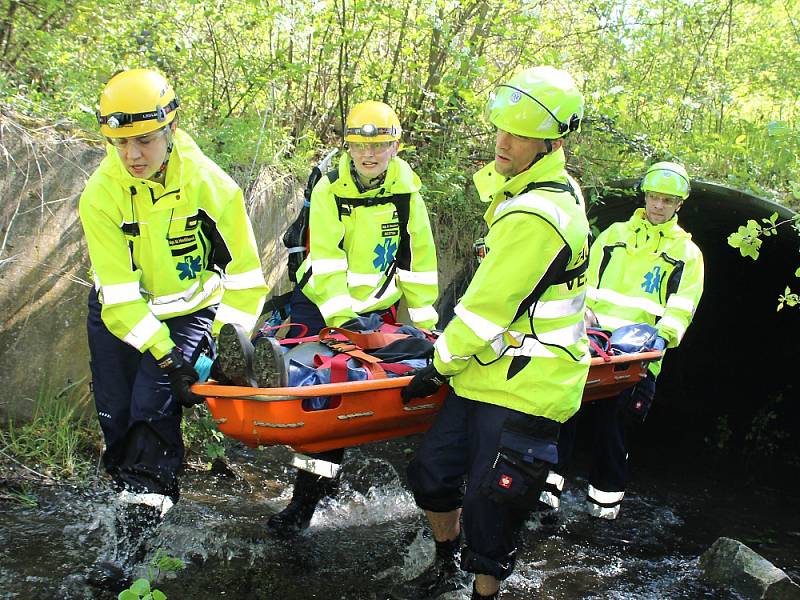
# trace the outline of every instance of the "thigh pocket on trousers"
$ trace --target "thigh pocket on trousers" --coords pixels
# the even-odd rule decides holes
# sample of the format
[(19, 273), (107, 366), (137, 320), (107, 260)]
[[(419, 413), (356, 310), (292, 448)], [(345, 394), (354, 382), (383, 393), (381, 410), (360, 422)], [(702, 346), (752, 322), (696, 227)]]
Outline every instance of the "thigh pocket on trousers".
[[(505, 427), (501, 433), (499, 447), (494, 462), (483, 478), (480, 488), (482, 493), (497, 503), (507, 503), (520, 508), (533, 508), (541, 493), (551, 466), (557, 462), (557, 446), (558, 424), (550, 420), (544, 437), (538, 437), (530, 431), (520, 431), (519, 427)], [(550, 434), (554, 429), (555, 435)]]

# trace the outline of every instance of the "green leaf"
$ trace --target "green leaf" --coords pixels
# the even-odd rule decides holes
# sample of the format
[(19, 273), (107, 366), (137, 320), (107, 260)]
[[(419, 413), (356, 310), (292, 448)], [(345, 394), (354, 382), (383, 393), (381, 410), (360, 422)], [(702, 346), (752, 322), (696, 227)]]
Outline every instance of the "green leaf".
[(160, 590), (156, 589), (157, 590), (154, 590), (152, 594), (153, 600), (167, 600), (167, 596), (162, 592)]
[(747, 137), (745, 134), (741, 134), (736, 138), (734, 143), (738, 146), (743, 146), (745, 141), (746, 141)]
[(798, 268), (795, 272), (795, 276), (798, 277), (800, 277), (800, 268)]
[(151, 592), (150, 583), (146, 578), (137, 579), (129, 589), (133, 592), (138, 594), (139, 596), (143, 596)]

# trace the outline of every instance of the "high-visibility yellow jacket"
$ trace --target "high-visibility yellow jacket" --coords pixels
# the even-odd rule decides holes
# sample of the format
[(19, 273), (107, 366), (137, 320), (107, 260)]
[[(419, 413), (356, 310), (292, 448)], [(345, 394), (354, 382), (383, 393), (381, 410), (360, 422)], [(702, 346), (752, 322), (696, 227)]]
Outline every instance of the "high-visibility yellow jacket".
[[(691, 240), (691, 235), (678, 225), (677, 215), (664, 224), (656, 225), (649, 222), (644, 208), (636, 210), (628, 221), (615, 223), (601, 233), (592, 245), (589, 272), (588, 306), (594, 311), (602, 328), (613, 330), (628, 324), (643, 322), (654, 325), (671, 348), (679, 344), (692, 319), (703, 292), (704, 267), (702, 253)], [(657, 376), (661, 369), (661, 360), (650, 365), (651, 372)]]
[(484, 216), (490, 230), (485, 239), (487, 253), (455, 311), (455, 315), (435, 344), (434, 364), (440, 373), (450, 376), (450, 384), (460, 396), (563, 422), (576, 412), (580, 404), (590, 361), (584, 322), (589, 227), (579, 186), (566, 174), (563, 150), (559, 149), (536, 162), (531, 168), (509, 179), (497, 173), (493, 162), (474, 175), (474, 180), (482, 200), (491, 202)]
[(107, 155), (89, 179), (79, 202), (80, 218), (87, 241), (93, 276), (102, 307), (102, 320), (112, 333), (141, 352), (150, 351), (156, 359), (163, 358), (175, 345), (163, 320), (219, 304), (212, 330), (215, 336), (226, 322), (234, 322), (252, 330), (262, 309), (267, 289), (253, 232), (238, 185), (201, 151), (189, 135), (177, 129), (164, 185), (130, 175), (113, 147), (109, 144)]
[(297, 281), (305, 295), (315, 302), (328, 326), (337, 326), (362, 313), (388, 308), (404, 296), (411, 319), (416, 326), (429, 329), (435, 326), (438, 317), (433, 305), (438, 295), (437, 257), (427, 210), (419, 192), (421, 185), (419, 178), (405, 161), (396, 157), (389, 162), (383, 186), (360, 192), (351, 172), (351, 158), (344, 152), (336, 170), (323, 177), (314, 188), (311, 199), (309, 228), (310, 246), (308, 255), (297, 271)]

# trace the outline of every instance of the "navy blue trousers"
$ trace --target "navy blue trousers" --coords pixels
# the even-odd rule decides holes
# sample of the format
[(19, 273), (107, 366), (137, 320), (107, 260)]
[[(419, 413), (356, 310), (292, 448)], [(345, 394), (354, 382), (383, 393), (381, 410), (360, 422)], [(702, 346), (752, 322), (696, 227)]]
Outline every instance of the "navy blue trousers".
[[(158, 366), (150, 352), (142, 353), (112, 334), (101, 320), (101, 307), (94, 289), (90, 292), (87, 326), (91, 361), (92, 385), (99, 422), (104, 436), (106, 449), (103, 455), (103, 464), (118, 488), (139, 492), (166, 494), (177, 500), (179, 493), (177, 474), (183, 463), (184, 447), (181, 431), (182, 408), (172, 394), (167, 377)], [(166, 320), (173, 341), (187, 359), (194, 362), (204, 348), (215, 350), (210, 330), (217, 307), (209, 307), (192, 314)]]
[(467, 550), (476, 560), (471, 563), (484, 565), (474, 571), (499, 577), (506, 578), (513, 568), (518, 533), (534, 506), (532, 501), (530, 508), (519, 508), (514, 505), (497, 502), (484, 493), (480, 488), (497, 457), (501, 433), (507, 420), (540, 419), (503, 407), (460, 397), (451, 390), (433, 424), (424, 436), (415, 456), (408, 468), (408, 480), (417, 503), (422, 509), (437, 512), (447, 512), (463, 507), (462, 518)]
[(613, 398), (597, 400), (584, 404), (579, 412), (570, 419), (562, 426), (559, 444), (559, 463), (554, 470), (563, 476), (570, 463), (578, 430), (577, 422), (580, 415), (586, 411), (592, 427), (591, 460), (588, 483), (599, 490), (610, 492), (624, 492), (630, 479), (628, 460), (628, 444), (630, 435), (634, 429), (641, 426), (651, 406), (655, 393), (655, 379), (650, 372), (647, 377), (632, 387), (625, 390)]

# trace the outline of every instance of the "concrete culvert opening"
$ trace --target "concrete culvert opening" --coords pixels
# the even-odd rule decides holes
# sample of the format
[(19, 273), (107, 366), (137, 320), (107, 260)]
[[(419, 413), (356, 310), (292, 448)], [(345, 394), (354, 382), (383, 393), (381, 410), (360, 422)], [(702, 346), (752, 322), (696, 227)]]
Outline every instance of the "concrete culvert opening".
[[(795, 381), (798, 365), (796, 342), (800, 336), (800, 314), (797, 307), (777, 311), (778, 299), (788, 285), (796, 289), (800, 284), (794, 273), (800, 264), (800, 237), (788, 223), (780, 227), (777, 235), (764, 238), (758, 260), (742, 257), (739, 250), (728, 245), (727, 238), (749, 219), (758, 221), (778, 212), (780, 222), (795, 214), (785, 207), (742, 191), (711, 183), (692, 182), (692, 193), (679, 212), (679, 222), (703, 252), (705, 267), (704, 294), (691, 325), (678, 349), (669, 350), (659, 381), (653, 417), (647, 424), (650, 431), (671, 425), (685, 430), (675, 445), (703, 443), (727, 449), (770, 450), (757, 447), (759, 435), (764, 445), (781, 441), (781, 446), (791, 448), (794, 444), (783, 434), (797, 438), (795, 431), (800, 410), (796, 401), (797, 387)], [(601, 230), (614, 222), (628, 219), (635, 207), (643, 205), (643, 195), (631, 195), (637, 183), (633, 180), (620, 182), (587, 212)]]

